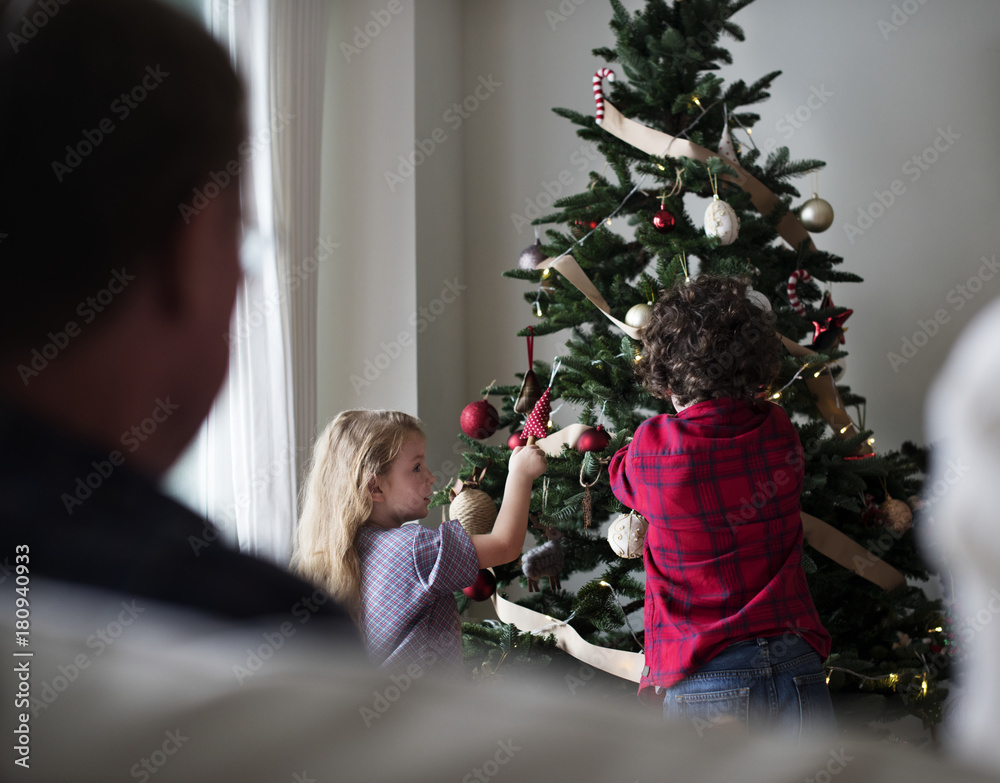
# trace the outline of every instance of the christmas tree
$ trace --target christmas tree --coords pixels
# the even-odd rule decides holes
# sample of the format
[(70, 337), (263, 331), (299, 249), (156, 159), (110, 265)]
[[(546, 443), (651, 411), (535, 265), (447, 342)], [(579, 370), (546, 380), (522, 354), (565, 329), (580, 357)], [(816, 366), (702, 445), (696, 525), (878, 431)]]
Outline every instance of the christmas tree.
[[(864, 421), (864, 398), (836, 382), (848, 309), (835, 305), (819, 283), (861, 283), (861, 278), (838, 269), (843, 259), (818, 249), (808, 231), (823, 231), (833, 218), (828, 204), (817, 198), (803, 203), (792, 181), (824, 166), (819, 160), (794, 161), (785, 147), (764, 155), (754, 147), (751, 132), (759, 117), (748, 108), (767, 99), (778, 72), (726, 85), (716, 72), (733, 61), (722, 41), (745, 38), (732, 17), (753, 0), (650, 0), (634, 15), (612, 0), (615, 47), (593, 50), (618, 77), (599, 69), (594, 78), (595, 93), (609, 84), (608, 106), (598, 97), (596, 116), (565, 109), (553, 110), (578, 127), (577, 136), (595, 145), (607, 163), (583, 191), (555, 202), (555, 212), (534, 221), (546, 234), (506, 276), (532, 283), (522, 336), (566, 333), (558, 374), (542, 360), (530, 364), (530, 378), (482, 391), (503, 398), (498, 425), (507, 434), (522, 431), (536, 394), (549, 385), (552, 405), (574, 405), (581, 425), (601, 424), (605, 434), (575, 429), (567, 446), (550, 459), (546, 479), (537, 482), (532, 501), (534, 544), (562, 552), (557, 575), (526, 595), (510, 586), (527, 584), (528, 559), (496, 569), (498, 594), (519, 593), (516, 603), (572, 628), (586, 642), (608, 650), (642, 651), (643, 559), (620, 557), (608, 543), (608, 524), (629, 512), (611, 493), (605, 465), (648, 415), (673, 412), (670, 403), (651, 397), (635, 379), (635, 365), (643, 359), (636, 329), (656, 294), (699, 272), (746, 276), (769, 301), (788, 349), (781, 376), (766, 396), (784, 407), (798, 429), (806, 460), (802, 509), (872, 552), (838, 562), (806, 545), (804, 563), (815, 605), (833, 638), (833, 652), (824, 665), (841, 721), (890, 721), (912, 713), (930, 727), (939, 723), (951, 655), (941, 602), (928, 599), (920, 585), (930, 576), (915, 547), (910, 506), (917, 505), (925, 454), (910, 443), (898, 451), (876, 452)], [(468, 660), (481, 674), (520, 661), (538, 666), (563, 655), (546, 636), (504, 623), (465, 624)], [(499, 504), (510, 445), (487, 445), (463, 418), (466, 469), (461, 473)], [(890, 591), (864, 578), (878, 570), (877, 556), (907, 577), (907, 583)], [(445, 490), (434, 503), (450, 502)]]

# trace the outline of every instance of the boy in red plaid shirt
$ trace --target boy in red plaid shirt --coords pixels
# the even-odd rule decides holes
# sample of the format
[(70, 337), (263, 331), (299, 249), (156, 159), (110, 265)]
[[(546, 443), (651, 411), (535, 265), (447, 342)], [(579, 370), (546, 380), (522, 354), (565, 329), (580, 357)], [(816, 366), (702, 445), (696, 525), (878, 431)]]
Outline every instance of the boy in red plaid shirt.
[(640, 698), (662, 700), (665, 717), (691, 719), (700, 734), (708, 726), (729, 722), (753, 730), (774, 729), (795, 735), (834, 728), (833, 711), (821, 663), (830, 652), (830, 637), (818, 618), (801, 564), (803, 533), (799, 502), (805, 462), (797, 433), (783, 409), (760, 397), (778, 374), (782, 350), (769, 306), (743, 279), (704, 275), (663, 292), (642, 332), (644, 360), (639, 364), (639, 377), (654, 396), (672, 400), (676, 414), (654, 416), (638, 427), (630, 444), (616, 453), (610, 465), (611, 486), (617, 498), (649, 521), (644, 550), (646, 578), (645, 623), (645, 668), (640, 685)]

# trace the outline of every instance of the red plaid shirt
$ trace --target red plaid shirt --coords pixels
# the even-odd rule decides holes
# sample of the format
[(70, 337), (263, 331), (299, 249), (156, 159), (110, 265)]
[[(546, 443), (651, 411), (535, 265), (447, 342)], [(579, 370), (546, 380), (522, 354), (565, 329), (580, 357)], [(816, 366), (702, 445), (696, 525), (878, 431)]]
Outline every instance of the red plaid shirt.
[(830, 637), (818, 618), (801, 564), (803, 534), (799, 502), (803, 478), (803, 454), (797, 433), (783, 409), (771, 403), (721, 399), (699, 402), (673, 416), (654, 416), (638, 427), (631, 443), (614, 454), (610, 467), (611, 486), (617, 498), (649, 520), (644, 550), (646, 578), (645, 615), (645, 669), (640, 685), (640, 695), (654, 686), (671, 686), (711, 660), (727, 646), (741, 640), (795, 633), (807, 641), (823, 659), (830, 653)]

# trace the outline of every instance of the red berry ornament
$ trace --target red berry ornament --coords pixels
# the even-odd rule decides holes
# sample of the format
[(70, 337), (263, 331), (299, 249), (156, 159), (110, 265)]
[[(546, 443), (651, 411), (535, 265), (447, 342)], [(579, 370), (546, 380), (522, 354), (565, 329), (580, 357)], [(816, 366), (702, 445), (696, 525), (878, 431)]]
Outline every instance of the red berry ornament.
[(664, 234), (669, 233), (674, 230), (676, 223), (675, 217), (672, 213), (665, 209), (661, 208), (654, 215), (652, 219), (652, 224), (657, 231)]
[(578, 439), (576, 446), (576, 450), (581, 453), (592, 452), (599, 452), (604, 450), (610, 442), (610, 436), (606, 430), (599, 424), (596, 428), (583, 432)]
[(463, 432), (470, 437), (477, 439), (486, 439), (495, 433), (499, 425), (499, 415), (495, 407), (485, 400), (481, 400), (469, 404), (463, 410), (460, 420), (460, 425)]
[(475, 581), (469, 586), (462, 589), (463, 594), (471, 600), (480, 601), (486, 600), (494, 594), (497, 584), (495, 575), (487, 569), (480, 569)]

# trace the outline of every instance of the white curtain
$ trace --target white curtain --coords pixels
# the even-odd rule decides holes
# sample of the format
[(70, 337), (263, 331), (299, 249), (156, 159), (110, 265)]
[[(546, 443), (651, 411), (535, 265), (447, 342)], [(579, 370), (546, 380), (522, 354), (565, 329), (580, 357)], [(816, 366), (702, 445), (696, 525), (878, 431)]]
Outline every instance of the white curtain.
[(203, 8), (208, 29), (227, 47), (248, 88), (249, 147), (242, 172), (244, 239), (242, 258), (245, 271), (230, 329), (230, 367), (227, 381), (194, 444), (169, 477), (166, 488), (217, 524), (224, 537), (243, 551), (284, 565), (289, 561), (295, 527), (298, 466), (297, 439), (307, 450), (315, 430), (315, 350), (317, 246), (328, 256), (332, 242), (317, 237), (319, 210), (319, 158), (327, 18), (323, 0), (205, 0)]

